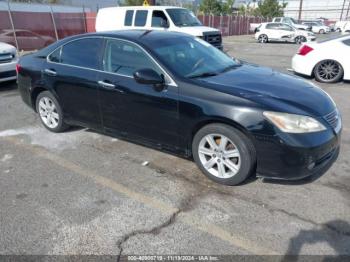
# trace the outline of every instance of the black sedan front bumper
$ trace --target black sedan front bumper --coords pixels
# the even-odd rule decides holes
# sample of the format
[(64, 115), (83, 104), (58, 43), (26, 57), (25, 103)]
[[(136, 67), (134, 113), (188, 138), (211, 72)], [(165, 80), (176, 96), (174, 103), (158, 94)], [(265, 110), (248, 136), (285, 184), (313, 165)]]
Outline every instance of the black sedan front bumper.
[[(307, 138), (297, 142), (297, 135), (287, 141), (278, 136), (269, 137), (257, 135), (255, 137), (258, 149), (257, 152), (257, 176), (267, 178), (289, 180), (296, 180), (311, 176), (320, 176), (328, 170), (336, 160), (339, 154), (341, 137), (341, 129), (337, 132), (333, 130), (327, 130), (326, 134), (316, 134), (311, 143)], [(315, 145), (316, 141), (320, 141), (320, 144)], [(329, 139), (324, 142), (325, 137)]]

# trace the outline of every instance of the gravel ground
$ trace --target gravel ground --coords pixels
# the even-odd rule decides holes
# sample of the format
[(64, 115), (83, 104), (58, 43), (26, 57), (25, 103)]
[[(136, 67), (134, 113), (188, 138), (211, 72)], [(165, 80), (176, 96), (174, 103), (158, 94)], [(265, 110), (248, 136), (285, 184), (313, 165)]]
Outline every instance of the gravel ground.
[[(0, 254), (61, 255), (93, 254), (98, 255), (164, 254), (259, 255), (281, 255), (292, 254), (315, 255), (350, 255), (350, 168), (349, 164), (350, 146), (350, 105), (348, 101), (350, 94), (350, 84), (345, 82), (333, 85), (319, 85), (334, 98), (343, 115), (344, 127), (341, 154), (335, 165), (321, 178), (311, 183), (307, 180), (296, 183), (283, 183), (258, 179), (253, 179), (244, 185), (232, 187), (218, 185), (206, 179), (192, 162), (158, 151), (96, 133), (90, 130), (77, 128), (61, 134), (52, 134), (42, 127), (36, 115), (21, 100), (14, 83), (1, 84), (0, 91), (0, 191)], [(275, 43), (260, 45), (250, 36), (224, 38), (224, 46), (231, 55), (254, 63), (269, 66), (288, 73), (292, 55), (298, 50), (298, 45)]]

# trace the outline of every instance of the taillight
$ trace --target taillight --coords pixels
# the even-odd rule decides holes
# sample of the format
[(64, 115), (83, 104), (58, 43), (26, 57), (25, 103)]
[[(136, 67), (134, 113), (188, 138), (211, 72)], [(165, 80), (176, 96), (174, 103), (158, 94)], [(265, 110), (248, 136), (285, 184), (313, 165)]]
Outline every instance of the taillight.
[(16, 70), (17, 74), (20, 72), (21, 68), (20, 64), (16, 64)]
[(299, 50), (298, 53), (299, 55), (304, 56), (308, 54), (309, 53), (314, 50), (314, 49), (307, 45), (303, 45)]

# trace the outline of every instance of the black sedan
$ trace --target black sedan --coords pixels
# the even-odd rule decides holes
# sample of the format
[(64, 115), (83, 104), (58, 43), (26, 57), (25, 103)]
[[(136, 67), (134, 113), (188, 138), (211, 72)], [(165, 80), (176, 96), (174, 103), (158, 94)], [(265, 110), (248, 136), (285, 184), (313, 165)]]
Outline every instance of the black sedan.
[(49, 131), (62, 132), (72, 125), (81, 126), (194, 159), (203, 173), (216, 182), (228, 185), (239, 184), (253, 174), (263, 177), (283, 179), (297, 179), (317, 174), (336, 160), (339, 152), (341, 125), (340, 114), (333, 100), (320, 88), (299, 78), (277, 72), (273, 70), (233, 59), (201, 39), (178, 33), (135, 30), (88, 34), (75, 36), (59, 41), (36, 53), (22, 57), (17, 67), (19, 88), (23, 101), (38, 113), (43, 124)]

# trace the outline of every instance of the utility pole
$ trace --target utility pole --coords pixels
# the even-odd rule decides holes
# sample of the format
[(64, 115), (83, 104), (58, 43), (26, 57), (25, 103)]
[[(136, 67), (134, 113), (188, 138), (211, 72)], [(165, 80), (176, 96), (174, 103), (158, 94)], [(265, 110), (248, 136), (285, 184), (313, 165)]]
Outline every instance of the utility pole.
[(346, 19), (350, 18), (349, 17), (350, 4), (350, 0), (349, 3), (347, 11)]
[(347, 0), (344, 0), (342, 8), (341, 17), (340, 15), (340, 20), (342, 20), (345, 7), (346, 1)]
[(300, 0), (299, 13), (298, 19), (301, 20), (302, 11), (303, 7), (303, 0)]

